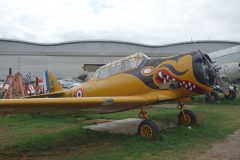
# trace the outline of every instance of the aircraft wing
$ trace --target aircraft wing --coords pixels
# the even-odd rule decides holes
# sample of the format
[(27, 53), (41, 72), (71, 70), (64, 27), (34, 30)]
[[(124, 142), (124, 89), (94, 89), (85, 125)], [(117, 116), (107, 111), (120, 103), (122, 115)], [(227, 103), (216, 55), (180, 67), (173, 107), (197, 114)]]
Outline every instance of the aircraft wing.
[(137, 96), (127, 96), (105, 97), (92, 97), (70, 98), (41, 98), (19, 99), (0, 99), (0, 112), (15, 112), (22, 111), (37, 112), (55, 110), (66, 110), (80, 112), (93, 112), (102, 113), (115, 112), (124, 110), (128, 110), (141, 107), (139, 106), (154, 104), (163, 101), (173, 99), (173, 97), (162, 95), (141, 95)]

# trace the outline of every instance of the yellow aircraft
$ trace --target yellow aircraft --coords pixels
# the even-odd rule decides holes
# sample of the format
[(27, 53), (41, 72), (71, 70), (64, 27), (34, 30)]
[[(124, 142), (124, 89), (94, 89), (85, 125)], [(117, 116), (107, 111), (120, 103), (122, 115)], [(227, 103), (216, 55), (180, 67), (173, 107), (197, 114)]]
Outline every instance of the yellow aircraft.
[(188, 101), (190, 97), (210, 92), (216, 80), (220, 82), (219, 77), (209, 57), (199, 51), (178, 56), (158, 59), (151, 59), (142, 53), (137, 53), (105, 65), (99, 68), (95, 73), (91, 79), (69, 90), (63, 90), (54, 75), (49, 72), (45, 71), (46, 94), (27, 97), (20, 99), (4, 99), (0, 100), (0, 112), (17, 112), (26, 111), (35, 112), (63, 110), (65, 112), (84, 113), (108, 113), (117, 112), (139, 108), (140, 110), (139, 116), (143, 119), (138, 128), (138, 133), (143, 137), (151, 138), (156, 136), (159, 132), (159, 128), (154, 121), (148, 120), (147, 112), (145, 110), (146, 106), (173, 100), (179, 102), (179, 109), (181, 110), (178, 117), (179, 123), (188, 126), (196, 123), (196, 117), (192, 111), (184, 109), (183, 102)]

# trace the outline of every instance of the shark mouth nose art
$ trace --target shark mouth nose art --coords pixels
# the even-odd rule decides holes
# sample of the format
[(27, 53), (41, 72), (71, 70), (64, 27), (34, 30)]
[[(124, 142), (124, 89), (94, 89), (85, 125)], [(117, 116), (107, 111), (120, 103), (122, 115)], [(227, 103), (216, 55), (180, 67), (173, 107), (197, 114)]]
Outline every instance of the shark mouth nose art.
[(172, 77), (164, 71), (162, 70), (163, 71), (159, 71), (158, 74), (158, 78), (159, 82), (164, 83), (172, 82), (176, 82), (177, 80), (177, 79)]
[(186, 81), (182, 81), (178, 84), (181, 84), (179, 85), (191, 91), (195, 89), (196, 87), (196, 85), (191, 83), (192, 82)]
[(188, 80), (181, 80), (172, 74), (168, 71), (164, 69), (160, 69), (154, 76), (154, 78), (155, 82), (159, 85), (163, 84), (172, 83), (179, 84), (179, 87), (182, 87), (190, 91), (197, 92), (205, 92), (205, 90), (199, 86), (195, 84)]

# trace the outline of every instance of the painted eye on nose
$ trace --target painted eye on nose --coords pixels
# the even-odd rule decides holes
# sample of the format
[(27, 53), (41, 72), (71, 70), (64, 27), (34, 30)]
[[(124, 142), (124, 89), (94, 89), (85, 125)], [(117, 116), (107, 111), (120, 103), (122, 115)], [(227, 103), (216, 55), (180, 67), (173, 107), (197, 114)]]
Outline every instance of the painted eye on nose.
[(152, 66), (147, 66), (141, 69), (141, 74), (144, 76), (151, 76), (152, 75), (154, 71), (154, 67)]

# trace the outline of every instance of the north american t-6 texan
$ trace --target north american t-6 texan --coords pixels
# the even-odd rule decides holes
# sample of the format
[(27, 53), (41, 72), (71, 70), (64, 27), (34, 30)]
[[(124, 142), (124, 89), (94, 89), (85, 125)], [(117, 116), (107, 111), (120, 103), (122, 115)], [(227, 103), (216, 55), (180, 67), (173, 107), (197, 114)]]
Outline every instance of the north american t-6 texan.
[(79, 113), (110, 113), (124, 111), (139, 108), (139, 116), (143, 119), (138, 128), (138, 132), (140, 136), (148, 138), (155, 137), (159, 132), (159, 126), (153, 121), (148, 119), (146, 108), (147, 106), (165, 102), (174, 101), (178, 102), (180, 111), (178, 118), (179, 123), (188, 126), (193, 125), (196, 121), (196, 117), (193, 112), (184, 108), (183, 102), (190, 100), (192, 96), (195, 96), (211, 92), (213, 84), (218, 83), (223, 91), (228, 95), (228, 87), (222, 81), (210, 58), (205, 54), (199, 51), (177, 56), (158, 59), (151, 59), (142, 53), (137, 53), (102, 66), (97, 70), (91, 79), (69, 90), (63, 90), (54, 75), (49, 72), (45, 72), (45, 83), (47, 94), (37, 95), (20, 99), (0, 99), (0, 111), (13, 112), (44, 112), (57, 111), (61, 110), (65, 112)]

